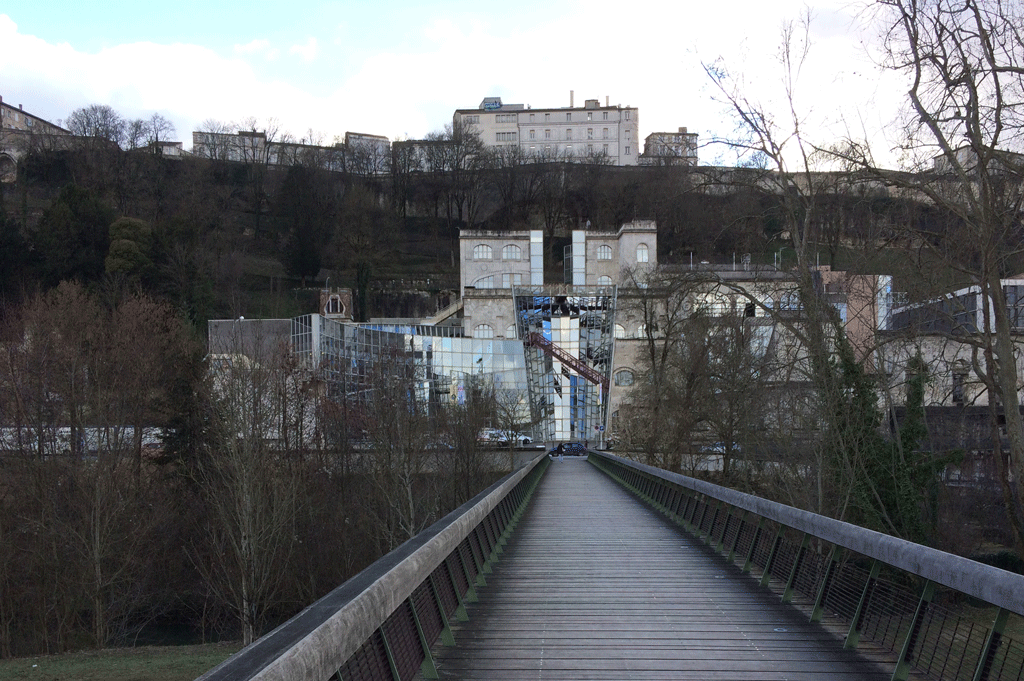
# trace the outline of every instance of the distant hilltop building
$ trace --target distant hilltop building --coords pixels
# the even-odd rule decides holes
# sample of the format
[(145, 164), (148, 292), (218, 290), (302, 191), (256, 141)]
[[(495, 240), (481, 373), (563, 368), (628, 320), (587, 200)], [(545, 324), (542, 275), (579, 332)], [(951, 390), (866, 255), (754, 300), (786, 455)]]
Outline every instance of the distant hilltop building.
[(456, 109), (452, 122), (457, 126), (471, 126), (480, 136), (485, 147), (517, 146), (532, 156), (543, 156), (552, 160), (579, 161), (597, 160), (619, 166), (631, 166), (639, 164), (639, 110), (635, 107), (608, 104), (608, 97), (603, 107), (598, 99), (586, 99), (583, 107), (574, 107), (574, 93), (570, 92), (570, 107), (548, 108), (535, 108), (521, 104), (504, 104), (500, 97), (485, 97), (476, 109)]
[(679, 165), (696, 167), (698, 163), (697, 144), (698, 134), (688, 132), (686, 127), (680, 127), (677, 132), (656, 132), (649, 135), (645, 138), (644, 152), (640, 159), (640, 165)]
[(380, 175), (389, 173), (391, 169), (391, 142), (386, 136), (347, 132), (344, 141), (328, 146), (315, 145), (298, 142), (287, 136), (275, 139), (264, 131), (252, 130), (239, 130), (234, 132), (194, 131), (192, 154), (197, 157), (262, 165), (274, 165), (289, 166), (301, 163), (331, 170), (344, 171), (365, 175)]
[(70, 135), (69, 131), (61, 127), (23, 110), (21, 104), (16, 107), (9, 104), (0, 95), (0, 181), (7, 182), (15, 181), (17, 163), (34, 144), (57, 137), (65, 137)]

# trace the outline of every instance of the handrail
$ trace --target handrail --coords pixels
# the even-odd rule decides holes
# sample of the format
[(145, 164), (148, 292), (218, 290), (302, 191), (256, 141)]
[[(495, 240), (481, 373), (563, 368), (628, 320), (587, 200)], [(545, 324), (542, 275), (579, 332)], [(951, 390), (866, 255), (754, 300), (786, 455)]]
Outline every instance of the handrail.
[(449, 636), (448, 619), (459, 615), (464, 601), (474, 599), (474, 584), (480, 582), (523, 511), (549, 458), (541, 454), (526, 466), (507, 475), (280, 626), (200, 677), (198, 681), (254, 680), (313, 681), (372, 679), (403, 681), (432, 666), (429, 648), (440, 636)]
[[(853, 648), (866, 635), (898, 656), (894, 679), (906, 678), (911, 665), (927, 674), (932, 672), (921, 647), (942, 647), (958, 649), (975, 680), (1002, 678), (998, 673), (1024, 673), (1024, 645), (1001, 635), (1009, 612), (1024, 616), (1024, 576), (847, 523), (602, 452), (590, 452), (590, 462), (735, 561), (742, 560), (744, 572), (758, 564), (763, 570), (762, 585), (776, 579), (785, 602), (792, 600), (794, 590), (801, 590), (812, 603), (811, 620), (819, 620), (825, 611), (848, 610), (846, 618), (849, 629), (845, 645)], [(944, 625), (944, 607), (932, 602), (936, 584), (994, 605), (998, 610), (987, 634), (973, 646), (950, 646), (949, 641), (962, 639), (964, 634), (955, 630), (961, 619), (949, 613), (958, 624)], [(884, 583), (879, 575), (882, 564), (925, 580), (918, 595), (899, 593), (899, 587)], [(870, 570), (840, 564), (843, 553), (869, 558)], [(885, 624), (885, 632), (873, 631), (869, 620), (883, 610), (896, 625)], [(833, 546), (827, 557), (809, 550), (811, 537)], [(837, 587), (838, 580), (846, 578), (857, 587)], [(847, 595), (861, 590), (860, 600), (849, 601)]]

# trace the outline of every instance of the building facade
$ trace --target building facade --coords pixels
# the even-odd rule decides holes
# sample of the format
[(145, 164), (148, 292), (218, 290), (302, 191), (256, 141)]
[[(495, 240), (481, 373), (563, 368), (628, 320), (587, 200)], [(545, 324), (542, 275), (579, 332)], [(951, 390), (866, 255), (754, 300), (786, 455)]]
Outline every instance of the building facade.
[(34, 144), (40, 146), (54, 146), (54, 140), (59, 140), (60, 148), (65, 148), (70, 137), (70, 131), (25, 111), (21, 105), (15, 106), (8, 104), (0, 95), (0, 182), (14, 182), (16, 175), (18, 162)]
[(524, 104), (504, 104), (500, 97), (485, 97), (477, 108), (455, 110), (452, 123), (477, 132), (486, 148), (517, 146), (528, 155), (554, 160), (607, 163), (619, 166), (637, 165), (640, 154), (639, 143), (639, 110), (635, 107), (608, 104), (607, 99), (603, 107), (597, 99), (586, 99), (583, 107), (575, 107), (571, 95), (569, 107), (535, 109)]
[(677, 165), (694, 167), (698, 166), (698, 135), (694, 133), (689, 133), (686, 127), (680, 127), (677, 132), (657, 132), (649, 134), (645, 139), (644, 146), (644, 151), (639, 161), (640, 165)]

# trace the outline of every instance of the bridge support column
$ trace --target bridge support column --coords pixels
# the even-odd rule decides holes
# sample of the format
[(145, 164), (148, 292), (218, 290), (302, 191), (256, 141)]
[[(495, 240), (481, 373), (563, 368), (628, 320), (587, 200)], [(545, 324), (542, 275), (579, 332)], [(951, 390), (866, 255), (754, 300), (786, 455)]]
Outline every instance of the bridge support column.
[(975, 673), (973, 677), (973, 681), (987, 681), (991, 670), (992, 663), (1006, 624), (1008, 617), (1009, 611), (1003, 608), (999, 608), (992, 626), (980, 653), (979, 660)]
[(880, 572), (881, 564), (877, 559), (873, 559), (871, 568), (859, 601), (851, 620), (851, 626), (844, 644), (844, 648), (855, 648), (859, 642), (860, 636), (860, 626), (866, 606), (872, 590)]
[(924, 619), (935, 592), (935, 583), (929, 579), (925, 584), (916, 610), (898, 659), (897, 665), (892, 676), (893, 681), (905, 681), (908, 677), (915, 647), (919, 638)]
[(439, 639), (443, 645), (450, 646), (455, 646), (455, 640), (445, 608), (435, 581), (433, 573), (429, 577), (429, 582), (432, 594), (438, 609), (442, 623), (442, 630)]
[(771, 577), (771, 573), (782, 541), (782, 536), (786, 527), (780, 524), (776, 533), (775, 539), (773, 540), (769, 554), (766, 561), (760, 582), (761, 586), (768, 586)]
[(754, 552), (763, 531), (764, 520), (764, 516), (759, 516), (757, 525), (750, 545), (747, 552), (742, 570), (743, 573), (749, 573), (752, 568)]
[(824, 611), (824, 606), (834, 575), (843, 556), (843, 549), (837, 545), (833, 545), (832, 549), (828, 557), (824, 575), (818, 591), (814, 606), (811, 614), (810, 621), (815, 622), (820, 621)]
[(436, 667), (434, 663), (430, 648), (430, 644), (424, 634), (419, 615), (416, 609), (414, 600), (410, 597), (409, 602), (418, 636), (424, 656), (420, 669), (421, 675), (424, 679), (439, 679)]
[(786, 586), (781, 599), (783, 603), (787, 603), (791, 602), (793, 594), (795, 581), (800, 568), (802, 565), (810, 539), (810, 535), (805, 532), (800, 546), (795, 557)]
[(734, 563), (735, 559), (736, 549), (740, 540), (741, 535), (746, 522), (747, 517), (749, 513), (748, 511), (744, 511), (739, 518), (739, 525), (732, 543), (729, 550), (728, 557), (729, 563)]

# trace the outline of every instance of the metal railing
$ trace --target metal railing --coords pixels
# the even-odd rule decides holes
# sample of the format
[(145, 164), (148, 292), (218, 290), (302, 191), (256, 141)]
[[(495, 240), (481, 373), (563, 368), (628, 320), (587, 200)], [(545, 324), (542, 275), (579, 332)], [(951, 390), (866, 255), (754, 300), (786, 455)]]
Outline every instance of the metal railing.
[(424, 678), (438, 678), (429, 648), (437, 641), (454, 644), (449, 622), (466, 618), (465, 603), (476, 600), (475, 586), (482, 584), (519, 519), (550, 459), (542, 455), (520, 470), (511, 473), (268, 634), (200, 677), (200, 681), (243, 680), (318, 681), (407, 681), (421, 672)]
[[(760, 570), (762, 584), (779, 590), (782, 602), (804, 605), (812, 620), (842, 625), (848, 649), (865, 642), (896, 659), (892, 679), (906, 679), (912, 670), (929, 678), (947, 680), (995, 681), (1024, 679), (1024, 645), (1003, 634), (1010, 614), (1024, 615), (1024, 576), (842, 522), (604, 453), (590, 452), (590, 462), (747, 571)], [(972, 616), (964, 595), (994, 606), (975, 611), (991, 615), (987, 623), (979, 616)]]

